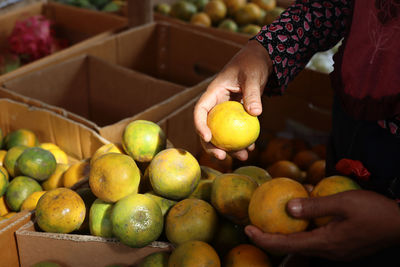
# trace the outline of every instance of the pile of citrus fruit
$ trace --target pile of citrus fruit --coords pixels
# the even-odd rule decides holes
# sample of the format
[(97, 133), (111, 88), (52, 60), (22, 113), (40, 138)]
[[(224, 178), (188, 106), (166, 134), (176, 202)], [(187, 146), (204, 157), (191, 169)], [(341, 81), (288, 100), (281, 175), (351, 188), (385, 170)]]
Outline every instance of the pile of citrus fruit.
[(257, 34), (260, 30), (262, 26), (272, 23), (284, 10), (284, 8), (277, 6), (277, 0), (178, 0), (172, 4), (162, 3), (155, 5), (155, 11), (168, 16), (189, 22), (189, 23), (206, 27), (214, 27), (233, 32), (238, 32), (251, 35)]

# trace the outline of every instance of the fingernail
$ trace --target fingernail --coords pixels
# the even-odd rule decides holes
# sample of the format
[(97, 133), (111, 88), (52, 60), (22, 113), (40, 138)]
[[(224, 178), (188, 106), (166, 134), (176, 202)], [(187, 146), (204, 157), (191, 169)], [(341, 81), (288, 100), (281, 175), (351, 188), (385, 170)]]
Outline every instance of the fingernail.
[(247, 228), (245, 228), (245, 232), (248, 237), (252, 238), (253, 236), (253, 231), (251, 229)]
[(261, 108), (258, 104), (254, 103), (253, 103), (249, 105), (249, 111), (250, 111), (254, 114), (259, 114), (261, 112)]
[(300, 216), (302, 211), (302, 207), (301, 200), (299, 199), (293, 199), (288, 203), (288, 207), (287, 207), (291, 215), (296, 216)]

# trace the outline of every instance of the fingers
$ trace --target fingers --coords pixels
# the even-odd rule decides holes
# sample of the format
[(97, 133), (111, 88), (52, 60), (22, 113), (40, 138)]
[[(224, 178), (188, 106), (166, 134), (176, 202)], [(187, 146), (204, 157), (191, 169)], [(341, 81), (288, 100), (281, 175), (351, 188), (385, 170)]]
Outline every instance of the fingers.
[(201, 144), (204, 149), (208, 154), (212, 154), (215, 157), (220, 160), (224, 160), (226, 157), (226, 153), (225, 151), (218, 148), (211, 144), (211, 143), (200, 140), (201, 142)]
[(326, 216), (333, 215), (338, 216), (347, 217), (346, 202), (342, 194), (339, 193), (334, 195), (323, 197), (300, 198), (296, 199), (290, 200), (287, 205), (287, 211), (294, 217), (299, 218), (308, 219)]
[(242, 87), (243, 97), (243, 103), (245, 108), (250, 115), (257, 116), (261, 114), (262, 113), (261, 94), (260, 82), (259, 77), (253, 77), (249, 76), (251, 77), (243, 77), (242, 79), (242, 83), (243, 89)]

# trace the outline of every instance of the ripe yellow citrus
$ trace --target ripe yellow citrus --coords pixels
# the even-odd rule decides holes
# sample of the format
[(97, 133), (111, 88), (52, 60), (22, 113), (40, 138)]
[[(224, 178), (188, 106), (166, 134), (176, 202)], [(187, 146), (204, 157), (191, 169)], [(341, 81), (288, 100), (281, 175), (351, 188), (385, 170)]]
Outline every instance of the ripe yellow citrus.
[(21, 211), (24, 210), (26, 210), (31, 211), (35, 209), (38, 202), (41, 196), (42, 196), (47, 192), (43, 191), (37, 191), (28, 196), (23, 202), (21, 206)]
[(226, 101), (215, 106), (209, 113), (207, 122), (212, 134), (212, 138), (211, 142), (216, 146), (227, 151), (232, 151), (244, 149), (254, 143), (258, 137), (260, 132), (260, 125), (257, 117), (251, 115), (246, 111), (241, 103), (234, 101)]

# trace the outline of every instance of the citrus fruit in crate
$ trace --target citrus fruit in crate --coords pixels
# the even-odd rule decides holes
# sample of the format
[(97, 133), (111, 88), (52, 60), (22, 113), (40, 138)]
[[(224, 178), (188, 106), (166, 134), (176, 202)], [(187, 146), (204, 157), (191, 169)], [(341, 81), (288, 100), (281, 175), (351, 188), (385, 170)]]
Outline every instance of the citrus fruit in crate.
[(257, 117), (251, 115), (246, 111), (241, 103), (234, 101), (226, 101), (215, 106), (208, 114), (207, 122), (212, 134), (211, 142), (216, 146), (227, 151), (234, 151), (246, 148), (256, 141), (259, 135), (260, 129), (260, 125)]
[(242, 26), (245, 25), (254, 23), (255, 24), (261, 16), (262, 15), (261, 10), (259, 6), (253, 3), (247, 3), (244, 7), (240, 8), (234, 15), (234, 18), (237, 23)]
[(142, 260), (140, 262), (137, 266), (138, 267), (167, 267), (170, 254), (171, 253), (165, 252), (155, 252), (157, 253), (153, 253), (147, 256)]
[[(309, 196), (314, 197), (320, 197), (327, 196), (335, 194), (346, 191), (353, 190), (361, 189), (361, 187), (352, 179), (348, 177), (342, 176), (331, 176), (322, 179), (318, 183), (313, 189)], [(314, 219), (314, 221), (317, 226), (322, 226), (328, 224), (332, 220), (332, 216), (327, 216), (318, 218)]]
[(130, 156), (118, 153), (109, 153), (99, 157), (93, 164), (90, 173), (89, 180), (89, 184), (92, 191), (97, 197), (107, 202), (115, 202), (128, 195), (136, 192), (137, 194), (141, 175), (140, 171), (135, 162)]
[(0, 196), (0, 216), (3, 216), (10, 212), (10, 211), (6, 203), (5, 197), (4, 194), (1, 198)]
[(166, 137), (162, 129), (156, 124), (150, 121), (142, 120), (137, 120), (128, 124), (125, 128), (122, 137), (122, 144), (124, 149), (126, 153), (132, 157), (135, 161), (142, 162), (150, 162), (154, 157), (158, 153), (162, 150), (166, 148)]
[(9, 180), (9, 175), (6, 169), (2, 166), (0, 166), (0, 171), (2, 174), (3, 175), (6, 177), (7, 181)]
[(209, 16), (213, 24), (215, 24), (219, 22), (224, 19), (227, 14), (227, 9), (225, 4), (223, 1), (211, 0), (212, 1), (208, 2), (204, 8), (204, 12)]
[(245, 225), (249, 223), (248, 210), (249, 203), (253, 193), (258, 186), (256, 182), (253, 179), (246, 175), (227, 173), (228, 174), (223, 174), (215, 178), (212, 186), (211, 199), (211, 203), (218, 212), (226, 218), (237, 224)]
[(24, 176), (18, 176), (13, 179), (9, 184), (5, 195), (6, 197), (6, 201), (7, 205), (11, 210), (16, 211), (20, 211), (22, 204), (28, 196), (37, 191), (42, 191), (42, 188), (38, 182), (32, 178)]
[(171, 208), (167, 215), (165, 225), (165, 232), (168, 240), (173, 244), (178, 245), (188, 241), (195, 240), (207, 242), (211, 241), (216, 231), (218, 220), (217, 214), (213, 207), (208, 202), (198, 199), (184, 199)]
[(217, 176), (223, 173), (210, 167), (201, 165), (200, 167), (201, 169), (201, 179), (203, 179), (214, 180), (216, 176)]
[(109, 143), (103, 145), (95, 151), (95, 152), (90, 159), (90, 164), (91, 164), (101, 156), (108, 153), (122, 153), (118, 146), (113, 143)]
[(310, 184), (315, 185), (325, 177), (326, 161), (324, 160), (317, 160), (308, 168), (306, 177), (305, 182)]
[(111, 216), (114, 203), (108, 203), (100, 199), (96, 199), (90, 208), (89, 215), (89, 223), (90, 233), (95, 236), (108, 237), (112, 237), (112, 227)]
[(264, 10), (271, 10), (275, 8), (277, 4), (277, 1), (275, 0), (251, 0), (252, 3), (254, 3)]
[(264, 169), (260, 167), (256, 166), (243, 166), (234, 170), (234, 173), (239, 174), (246, 175), (250, 177), (259, 185), (263, 184), (263, 183), (268, 181), (272, 179), (271, 175)]
[(169, 15), (171, 10), (171, 5), (170, 5), (167, 3), (159, 3), (154, 6), (154, 11), (161, 14), (165, 15)]
[(57, 233), (69, 233), (79, 229), (85, 218), (86, 209), (84, 202), (77, 192), (67, 188), (57, 188), (46, 192), (39, 200), (36, 207), (36, 220), (38, 225), (43, 231)]
[(211, 20), (209, 16), (205, 13), (203, 12), (199, 12), (201, 13), (194, 14), (190, 20), (190, 23), (196, 25), (208, 27), (212, 26), (211, 25)]
[(312, 164), (316, 161), (320, 159), (318, 155), (314, 152), (311, 150), (303, 150), (296, 153), (293, 158), (293, 163), (297, 165), (301, 170), (306, 171), (307, 171)]
[(160, 235), (163, 229), (164, 222), (164, 218), (161, 210), (157, 203), (149, 197), (142, 194), (131, 194), (116, 202), (113, 208), (111, 216), (113, 234), (124, 244), (131, 247), (142, 247), (146, 246), (157, 239)]
[(276, 7), (271, 10), (267, 11), (267, 13), (264, 19), (264, 25), (268, 25), (272, 23), (275, 20), (283, 13), (285, 9), (280, 7)]
[(36, 262), (33, 266), (32, 264), (32, 267), (63, 267), (59, 264), (54, 262), (48, 261), (42, 261), (37, 263)]
[(231, 19), (227, 18), (229, 19), (225, 19), (218, 24), (218, 28), (224, 30), (226, 30), (232, 32), (236, 32), (238, 31), (238, 27), (235, 21)]
[(4, 159), (7, 152), (7, 150), (0, 150), (0, 166), (3, 166)]
[(210, 202), (211, 200), (211, 195), (213, 180), (207, 180), (201, 179), (198, 184), (194, 191), (188, 196), (188, 198), (192, 198), (201, 199), (205, 201)]
[(286, 178), (275, 178), (270, 181), (266, 182), (256, 189), (250, 201), (249, 208), (249, 216), (251, 223), (261, 229), (263, 232), (272, 233), (288, 234), (302, 231), (306, 229), (308, 225), (308, 220), (298, 219), (294, 218), (287, 213), (286, 208), (288, 201), (294, 198), (308, 198), (308, 193), (302, 184), (292, 179)]
[(305, 179), (306, 177), (306, 173), (301, 171), (298, 167), (297, 165), (290, 161), (285, 160), (281, 160), (276, 162), (267, 168), (268, 173), (274, 178), (279, 177), (285, 177), (290, 178), (302, 183)]
[(26, 129), (18, 129), (7, 134), (4, 139), (4, 144), (6, 149), (8, 150), (13, 147), (15, 146), (22, 145), (30, 147), (33, 147), (39, 145), (39, 143), (35, 133), (30, 130)]
[(198, 11), (203, 11), (203, 10), (207, 4), (210, 0), (186, 0), (190, 2), (191, 2), (196, 5)]
[(34, 148), (29, 148), (23, 151), (23, 153), (19, 156), (17, 161), (17, 165), (20, 171), (23, 175), (28, 176), (35, 179), (39, 181), (44, 181), (48, 179), (54, 172), (56, 168), (57, 163), (55, 158), (51, 152), (47, 150), (37, 147), (32, 147)]
[(149, 165), (149, 176), (152, 187), (155, 193), (161, 196), (163, 196), (169, 199), (178, 200), (185, 198), (193, 192), (199, 182), (201, 175), (201, 169), (195, 157), (186, 150), (173, 148), (169, 148), (162, 151), (156, 155)]
[(294, 154), (294, 147), (292, 142), (290, 139), (282, 137), (275, 137), (270, 140), (267, 144), (265, 149), (261, 152), (261, 161), (263, 165), (267, 167), (268, 166), (278, 161), (283, 160), (291, 160)]
[(37, 191), (28, 196), (23, 202), (20, 210), (26, 210), (30, 211), (35, 210), (35, 209), (40, 198), (42, 196), (47, 192), (43, 191)]
[(20, 146), (16, 146), (8, 150), (6, 156), (5, 154), (4, 162), (4, 166), (8, 173), (11, 177), (15, 177), (21, 174), (17, 166), (17, 161), (18, 157), (22, 154), (24, 150), (28, 148), (27, 146), (19, 145)]
[(63, 150), (53, 143), (42, 143), (38, 146), (41, 148), (47, 150), (51, 152), (55, 158), (57, 163), (68, 164), (68, 157), (66, 153)]
[(63, 176), (70, 166), (66, 164), (58, 163), (56, 166), (56, 168), (52, 175), (45, 181), (42, 184), (43, 189), (46, 191), (64, 186), (63, 182), (64, 177)]
[(229, 267), (250, 266), (269, 267), (273, 266), (268, 256), (264, 251), (257, 247), (253, 245), (249, 244), (240, 244), (230, 250), (225, 259), (225, 265), (223, 266)]
[(70, 188), (76, 184), (76, 183), (85, 178), (89, 176), (90, 172), (90, 163), (87, 159), (79, 161), (73, 164), (67, 169), (63, 175), (63, 183), (64, 187)]
[(213, 247), (205, 242), (201, 241), (188, 241), (176, 247), (170, 256), (169, 261), (169, 266), (185, 266), (198, 267), (202, 266), (213, 267), (220, 267), (221, 265), (220, 259)]
[(253, 36), (254, 36), (260, 32), (261, 28), (259, 25), (254, 24), (247, 24), (239, 29), (239, 32)]
[(172, 4), (171, 9), (169, 15), (172, 17), (180, 19), (185, 21), (189, 21), (193, 15), (197, 12), (197, 6), (192, 3), (188, 1), (181, 0)]
[(84, 202), (85, 204), (86, 211), (85, 213), (85, 217), (84, 221), (79, 229), (79, 232), (82, 233), (88, 233), (90, 232), (89, 225), (89, 216), (90, 208), (94, 202), (97, 198), (96, 197), (93, 193), (90, 188), (86, 187), (81, 187), (76, 190), (76, 191), (80, 196)]
[(167, 214), (167, 213), (177, 202), (178, 201), (171, 200), (157, 195), (152, 191), (151, 191), (144, 194), (154, 200), (159, 206), (162, 212), (163, 216)]
[(7, 172), (4, 171), (0, 169), (0, 197), (2, 197), (5, 193), (7, 189), (9, 182)]
[(238, 11), (241, 8), (245, 6), (247, 2), (246, 0), (224, 0), (224, 2), (227, 8), (227, 12), (229, 16), (233, 16), (237, 10)]

